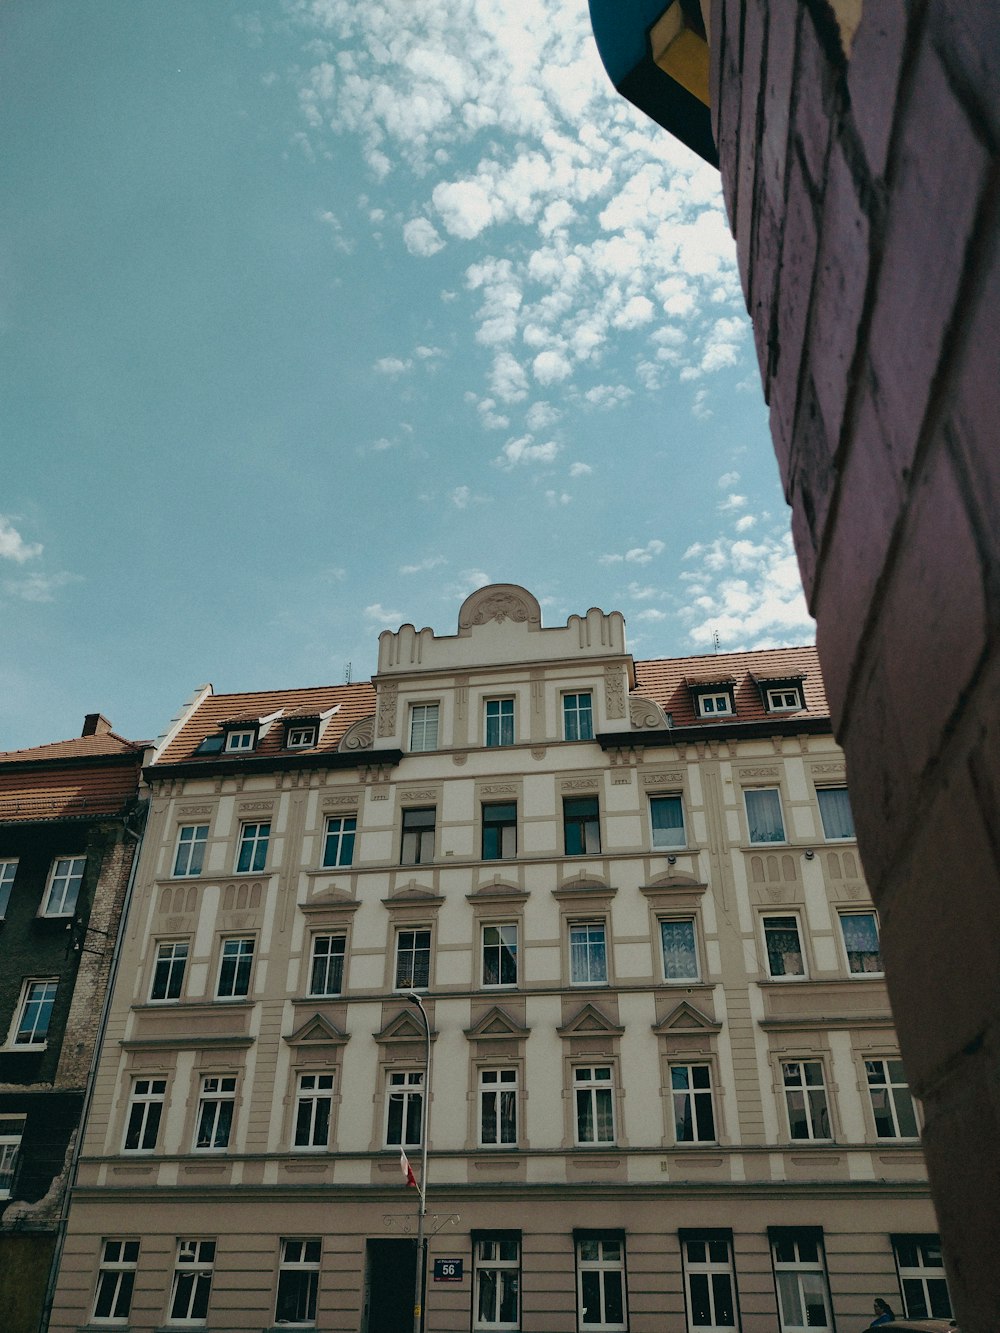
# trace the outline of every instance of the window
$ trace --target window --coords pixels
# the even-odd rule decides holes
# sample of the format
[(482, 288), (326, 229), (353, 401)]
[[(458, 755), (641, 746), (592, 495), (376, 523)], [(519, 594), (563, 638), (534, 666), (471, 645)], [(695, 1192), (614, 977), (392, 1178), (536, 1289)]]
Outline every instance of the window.
[(355, 816), (331, 816), (327, 820), (323, 860), (323, 867), (352, 866), (357, 821)]
[(236, 1075), (224, 1076), (203, 1076), (198, 1113), (198, 1120), (194, 1148), (199, 1151), (220, 1150), (229, 1146), (235, 1103)]
[(790, 1137), (794, 1140), (828, 1140), (832, 1137), (822, 1062), (813, 1060), (783, 1062), (781, 1067), (789, 1125)]
[(877, 917), (874, 912), (842, 913), (840, 919), (849, 972), (853, 974), (882, 974), (883, 967), (880, 949)]
[(25, 1117), (0, 1117), (0, 1201), (9, 1198), (13, 1192), (16, 1170), (18, 1153), (25, 1125)]
[(732, 1259), (731, 1238), (727, 1233), (707, 1232), (702, 1234), (682, 1234), (682, 1254), (685, 1278), (689, 1333), (734, 1333), (738, 1328), (735, 1293), (736, 1287)]
[(519, 1281), (520, 1239), (507, 1233), (477, 1238), (474, 1242), (474, 1265), (475, 1315), (474, 1330), (516, 1330), (519, 1326)]
[(484, 987), (516, 985), (518, 980), (517, 963), (517, 924), (484, 924), (482, 934), (482, 983)]
[(565, 741), (593, 740), (593, 726), (592, 695), (588, 693), (563, 694), (563, 733)]
[(618, 1237), (577, 1235), (578, 1322), (581, 1329), (622, 1330), (626, 1329), (626, 1311), (624, 1249), (624, 1240)]
[(139, 1240), (109, 1239), (104, 1241), (93, 1314), (93, 1322), (122, 1323), (128, 1320), (140, 1247)]
[(832, 1331), (833, 1325), (821, 1239), (818, 1235), (808, 1231), (798, 1232), (775, 1228), (771, 1234), (773, 1263), (782, 1333), (797, 1333), (801, 1330), (816, 1329)]
[(426, 928), (411, 930), (398, 930), (396, 941), (395, 987), (400, 990), (426, 989), (429, 983), (429, 975), (431, 944), (431, 930)]
[(664, 977), (665, 981), (689, 981), (700, 979), (694, 919), (668, 919), (659, 921), (661, 938)]
[(333, 1101), (334, 1075), (330, 1073), (299, 1073), (298, 1080), (295, 1117), (294, 1144), (296, 1148), (324, 1148), (328, 1147)]
[(727, 715), (732, 715), (734, 711), (732, 696), (728, 691), (699, 693), (697, 697), (698, 710), (701, 717), (711, 717)]
[(439, 704), (416, 704), (411, 706), (410, 717), (410, 751), (427, 751), (436, 750), (438, 742)]
[(773, 712), (801, 710), (802, 705), (799, 690), (793, 687), (785, 687), (786, 688), (768, 689), (766, 693), (768, 711)]
[(199, 876), (202, 872), (208, 835), (208, 825), (186, 825), (179, 828), (173, 871), (175, 877)]
[(749, 789), (744, 792), (747, 813), (750, 843), (771, 843), (786, 841), (779, 792), (775, 787), (764, 789)]
[(950, 1319), (953, 1314), (944, 1271), (940, 1242), (936, 1235), (900, 1235), (893, 1237), (893, 1246), (903, 1298), (905, 1316), (911, 1319), (924, 1318)]
[(45, 1045), (58, 983), (54, 980), (29, 980), (24, 983), (20, 1002), (15, 1021), (12, 1045), (16, 1047), (40, 1047)]
[(176, 1000), (181, 996), (189, 948), (188, 941), (168, 941), (158, 943), (150, 996), (150, 1001), (167, 1001)]
[(581, 985), (607, 984), (608, 979), (606, 936), (606, 928), (604, 922), (583, 922), (569, 925), (570, 954), (570, 984)]
[(166, 1093), (166, 1078), (139, 1078), (134, 1081), (123, 1147), (124, 1151), (150, 1151), (155, 1150)]
[(598, 797), (594, 796), (581, 798), (563, 798), (565, 852), (566, 856), (600, 853), (601, 847)]
[(855, 839), (854, 821), (847, 788), (843, 787), (817, 788), (817, 796), (825, 839), (830, 840)]
[(342, 991), (346, 941), (344, 935), (316, 935), (313, 940), (309, 993), (315, 996), (338, 995)]
[(517, 855), (517, 806), (515, 802), (507, 803), (484, 803), (482, 807), (482, 860), (512, 859)]
[(50, 873), (47, 895), (43, 915), (48, 916), (72, 915), (75, 909), (82, 882), (86, 857), (71, 857), (69, 858), (57, 858), (53, 863)]
[(769, 976), (773, 979), (805, 976), (805, 961), (800, 938), (798, 917), (792, 915), (786, 916), (767, 916), (763, 918), (763, 926)]
[(18, 864), (17, 860), (0, 860), (0, 920), (5, 916), (9, 902)]
[(237, 873), (263, 871), (266, 862), (270, 832), (270, 821), (257, 823), (242, 824), (236, 869)]
[(313, 1324), (316, 1317), (318, 1282), (321, 1253), (321, 1239), (282, 1239), (276, 1302), (275, 1320), (276, 1324)]
[(419, 1071), (391, 1071), (388, 1076), (388, 1087), (385, 1142), (387, 1146), (421, 1147), (423, 1089), (423, 1073)]
[(254, 749), (257, 735), (256, 728), (231, 730), (226, 733), (225, 750), (229, 752), (235, 752), (248, 751)]
[(918, 1131), (915, 1108), (906, 1079), (903, 1063), (900, 1059), (865, 1059), (865, 1068), (877, 1136), (881, 1139), (918, 1138)]
[(309, 748), (316, 744), (316, 727), (312, 725), (289, 727), (286, 736), (286, 748), (292, 749)]
[(178, 1240), (169, 1311), (169, 1323), (200, 1324), (206, 1321), (215, 1258), (216, 1242), (209, 1240)]
[(706, 1064), (671, 1065), (670, 1070), (675, 1133), (675, 1142), (716, 1142), (716, 1136), (710, 1066)]
[(517, 1144), (517, 1071), (513, 1068), (481, 1069), (479, 1079), (480, 1125), (480, 1144), (484, 1146), (508, 1146)]
[(485, 746), (496, 747), (513, 745), (515, 740), (514, 725), (514, 712), (515, 702), (513, 698), (487, 700), (485, 706)]
[(432, 862), (434, 854), (436, 809), (430, 808), (404, 810), (402, 814), (402, 838), (400, 863), (405, 866)]
[(652, 830), (652, 844), (654, 849), (668, 849), (686, 846), (682, 799), (678, 794), (668, 796), (654, 796), (649, 799)]
[(612, 1071), (610, 1066), (574, 1067), (573, 1074), (575, 1101), (575, 1137), (577, 1145), (610, 1144), (615, 1142)]
[(217, 998), (223, 999), (244, 998), (249, 994), (254, 951), (254, 938), (232, 938), (223, 940), (217, 991)]

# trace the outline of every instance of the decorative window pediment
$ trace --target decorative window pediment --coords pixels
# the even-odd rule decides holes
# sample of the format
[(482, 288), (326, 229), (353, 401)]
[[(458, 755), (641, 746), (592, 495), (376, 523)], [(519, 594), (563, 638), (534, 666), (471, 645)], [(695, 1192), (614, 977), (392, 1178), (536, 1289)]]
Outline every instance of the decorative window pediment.
[(588, 1001), (568, 1023), (557, 1029), (558, 1035), (563, 1038), (597, 1035), (602, 1036), (621, 1036), (624, 1032), (624, 1027), (614, 1023), (594, 1005)]
[(582, 875), (574, 879), (566, 882), (552, 891), (552, 896), (560, 901), (577, 899), (587, 902), (599, 899), (609, 899), (617, 893), (617, 887), (608, 885), (600, 880)]
[(343, 1032), (321, 1014), (316, 1013), (300, 1025), (292, 1034), (285, 1036), (284, 1040), (288, 1044), (295, 1047), (343, 1045), (349, 1040), (349, 1034)]
[(700, 1010), (686, 1001), (682, 1001), (666, 1015), (662, 1021), (653, 1025), (653, 1032), (660, 1036), (716, 1033), (721, 1031), (722, 1024), (711, 1019)]
[[(374, 1036), (374, 1040), (381, 1045), (386, 1045), (420, 1043), (422, 1048), (424, 1041), (424, 1029), (411, 1010), (405, 1009), (388, 1022)], [(431, 1030), (431, 1041), (435, 1040), (437, 1033)]]
[(333, 889), (318, 894), (309, 901), (300, 905), (300, 910), (308, 914), (315, 914), (324, 913), (342, 916), (346, 914), (353, 914), (360, 905), (359, 900), (346, 891)]
[(516, 1022), (501, 1006), (493, 1006), (471, 1027), (465, 1030), (466, 1037), (471, 1040), (525, 1038), (530, 1034), (530, 1030)]

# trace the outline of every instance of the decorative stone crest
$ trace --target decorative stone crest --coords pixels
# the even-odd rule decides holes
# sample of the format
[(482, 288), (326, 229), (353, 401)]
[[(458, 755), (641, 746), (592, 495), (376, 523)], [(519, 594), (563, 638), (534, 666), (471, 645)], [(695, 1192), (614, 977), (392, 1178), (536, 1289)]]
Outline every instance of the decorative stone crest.
[(353, 724), (343, 736), (338, 746), (339, 752), (350, 752), (371, 749), (374, 741), (374, 716), (369, 716)]
[(653, 701), (638, 695), (631, 695), (629, 701), (629, 712), (631, 724), (634, 729), (667, 729), (666, 717), (662, 709)]
[(477, 591), (467, 598), (460, 610), (458, 623), (460, 631), (468, 631), (473, 627), (493, 621), (502, 624), (507, 621), (520, 624), (527, 624), (534, 628), (541, 628), (541, 616), (539, 604), (531, 594), (519, 586), (502, 584), (488, 587)]

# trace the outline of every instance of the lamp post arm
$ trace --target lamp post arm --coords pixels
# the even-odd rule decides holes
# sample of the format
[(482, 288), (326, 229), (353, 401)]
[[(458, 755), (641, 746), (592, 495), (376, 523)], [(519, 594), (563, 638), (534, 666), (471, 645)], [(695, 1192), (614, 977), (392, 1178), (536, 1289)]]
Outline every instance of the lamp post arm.
[(420, 1014), (424, 1031), (425, 1051), (423, 1101), (421, 1120), (421, 1176), (418, 1190), (419, 1200), (413, 1322), (413, 1333), (421, 1333), (426, 1282), (426, 1256), (425, 1221), (427, 1206), (427, 1183), (432, 1061), (432, 1049), (429, 1020), (419, 995), (412, 991), (406, 993), (406, 998), (415, 1005)]

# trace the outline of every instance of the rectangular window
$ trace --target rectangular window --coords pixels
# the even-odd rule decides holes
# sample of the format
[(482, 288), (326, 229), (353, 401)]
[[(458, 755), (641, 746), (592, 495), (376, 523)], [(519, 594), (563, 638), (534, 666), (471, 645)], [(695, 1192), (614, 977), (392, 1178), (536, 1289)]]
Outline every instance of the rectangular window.
[(563, 694), (563, 738), (568, 741), (593, 740), (593, 724), (592, 697), (590, 693)]
[(429, 983), (429, 976), (431, 945), (431, 930), (427, 928), (410, 930), (399, 930), (396, 937), (395, 984), (396, 989), (411, 990), (419, 990), (426, 989)]
[(388, 1074), (385, 1142), (387, 1146), (421, 1147), (423, 1091), (423, 1071), (395, 1071)]
[(792, 977), (802, 977), (806, 975), (805, 960), (800, 937), (798, 919), (795, 915), (783, 916), (767, 916), (762, 919), (769, 975), (773, 979)]
[(505, 986), (515, 986), (518, 979), (517, 958), (518, 944), (516, 923), (484, 925), (482, 933), (482, 983), (484, 987)]
[(267, 822), (250, 823), (242, 824), (236, 868), (236, 873), (257, 872), (263, 871), (266, 863), (271, 824)]
[(686, 843), (682, 798), (678, 795), (652, 796), (649, 801), (652, 832), (652, 845), (654, 849), (667, 849), (684, 847)]
[(436, 750), (438, 742), (439, 704), (411, 705), (410, 718), (410, 750), (415, 752)]
[(906, 1317), (912, 1319), (934, 1318), (950, 1319), (953, 1313), (945, 1276), (940, 1241), (936, 1235), (899, 1235), (893, 1237), (893, 1245)]
[(712, 717), (728, 715), (732, 715), (734, 710), (731, 696), (727, 691), (711, 693), (702, 693), (698, 695), (698, 704), (699, 714), (704, 717)]
[(417, 809), (407, 809), (402, 812), (402, 837), (400, 863), (404, 865), (424, 864), (434, 860), (436, 811), (434, 807)]
[(517, 1071), (513, 1068), (481, 1069), (479, 1079), (480, 1119), (480, 1143), (484, 1146), (511, 1146), (517, 1144)]
[(17, 869), (18, 860), (0, 860), (0, 919), (5, 918)]
[(166, 1078), (139, 1078), (134, 1081), (123, 1146), (124, 1151), (141, 1152), (155, 1150), (166, 1094)]
[(830, 840), (855, 839), (854, 821), (847, 787), (842, 787), (817, 788), (817, 796), (825, 839)]
[(316, 744), (316, 726), (304, 726), (292, 727), (288, 729), (286, 741), (286, 748), (295, 749), (310, 748)]
[(877, 1136), (882, 1139), (918, 1138), (918, 1129), (914, 1104), (909, 1089), (902, 1061), (898, 1058), (864, 1060)]
[(342, 992), (346, 941), (344, 935), (318, 935), (313, 938), (309, 993), (316, 996), (338, 995)]
[(203, 867), (208, 835), (208, 825), (181, 825), (178, 835), (173, 871), (174, 877), (188, 877), (201, 875)]
[(189, 941), (168, 941), (158, 943), (150, 996), (150, 1001), (170, 1001), (179, 999), (182, 993), (183, 983), (189, 951)]
[(86, 861), (85, 857), (58, 858), (53, 862), (50, 872), (47, 895), (43, 915), (48, 916), (57, 916), (70, 915), (74, 913), (82, 882)]
[(475, 1330), (516, 1330), (519, 1326), (519, 1280), (520, 1242), (517, 1237), (505, 1233), (497, 1236), (476, 1237), (474, 1245)]
[(25, 1117), (0, 1117), (0, 1201), (9, 1198), (13, 1192), (19, 1148), (23, 1136)]
[(577, 1066), (573, 1071), (575, 1106), (575, 1136), (577, 1145), (610, 1144), (615, 1142), (614, 1115), (614, 1093), (611, 1066)]
[(747, 789), (744, 793), (748, 822), (750, 842), (755, 844), (782, 842), (786, 841), (779, 792), (775, 787), (766, 789)]
[(781, 1067), (789, 1125), (790, 1137), (794, 1140), (828, 1140), (832, 1137), (822, 1062), (813, 1060), (783, 1062)]
[(45, 1046), (58, 984), (57, 979), (47, 980), (29, 980), (24, 983), (20, 1003), (15, 1021), (12, 1044), (16, 1047), (38, 1047)]
[(725, 1233), (713, 1231), (699, 1234), (682, 1233), (682, 1253), (686, 1290), (689, 1333), (734, 1333), (738, 1328), (735, 1275), (733, 1266), (731, 1237)]
[(217, 998), (223, 999), (246, 998), (249, 994), (255, 942), (251, 936), (244, 938), (223, 939), (217, 990)]
[(767, 689), (767, 707), (769, 712), (794, 711), (800, 710), (802, 706), (798, 689), (786, 687), (787, 688)]
[(586, 1236), (577, 1235), (577, 1272), (578, 1322), (581, 1329), (592, 1330), (624, 1330), (626, 1326), (626, 1295), (624, 1241), (620, 1237)]
[(482, 860), (510, 859), (515, 858), (517, 851), (517, 806), (515, 802), (505, 803), (483, 803), (482, 808)]
[(216, 1242), (211, 1240), (178, 1240), (169, 1311), (169, 1322), (183, 1324), (202, 1324), (206, 1321), (215, 1259)]
[(804, 1230), (800, 1232), (776, 1228), (771, 1231), (772, 1256), (778, 1299), (781, 1333), (799, 1333), (803, 1330), (825, 1330), (832, 1333), (833, 1323), (821, 1237), (817, 1234)]
[(514, 718), (515, 701), (512, 697), (503, 699), (487, 700), (485, 706), (485, 745), (490, 748), (513, 745), (515, 741)]
[(109, 1239), (104, 1241), (92, 1318), (93, 1322), (112, 1323), (125, 1323), (129, 1316), (140, 1247), (139, 1240)]
[(583, 922), (570, 925), (569, 932), (570, 956), (570, 984), (581, 985), (607, 984), (608, 978), (606, 935), (606, 925), (602, 922)]
[(321, 1253), (321, 1239), (281, 1239), (281, 1245), (275, 1316), (276, 1324), (314, 1324), (316, 1319), (318, 1284)]
[(294, 1145), (298, 1148), (324, 1148), (328, 1147), (333, 1102), (334, 1075), (330, 1073), (300, 1073), (298, 1079), (295, 1118)]
[(357, 821), (355, 816), (332, 816), (327, 819), (323, 860), (323, 867), (347, 867), (352, 865)]
[(717, 1139), (714, 1117), (713, 1097), (710, 1066), (706, 1064), (670, 1065), (675, 1135), (676, 1142), (713, 1142)]
[(198, 1151), (222, 1150), (228, 1147), (230, 1139), (235, 1106), (236, 1076), (204, 1076), (202, 1083), (194, 1148)]
[(664, 977), (665, 981), (690, 981), (700, 979), (694, 919), (666, 919), (659, 922), (661, 938)]
[(231, 730), (226, 733), (225, 750), (229, 752), (240, 752), (252, 750), (255, 746), (257, 731), (252, 729)]
[(877, 918), (874, 912), (842, 913), (840, 919), (849, 972), (854, 975), (881, 975), (883, 971)]
[(565, 855), (569, 856), (601, 853), (599, 809), (599, 799), (595, 796), (580, 798), (563, 798)]

